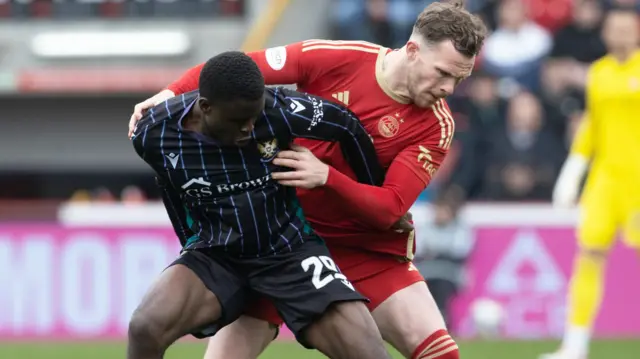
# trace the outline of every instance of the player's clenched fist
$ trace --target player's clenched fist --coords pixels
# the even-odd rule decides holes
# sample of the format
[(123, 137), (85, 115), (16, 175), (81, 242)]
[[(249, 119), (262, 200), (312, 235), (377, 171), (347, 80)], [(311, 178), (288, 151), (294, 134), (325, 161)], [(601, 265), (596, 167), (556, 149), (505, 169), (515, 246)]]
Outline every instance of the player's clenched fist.
[(133, 134), (136, 125), (138, 121), (142, 118), (145, 111), (170, 98), (174, 97), (176, 95), (170, 90), (164, 90), (150, 98), (146, 99), (146, 100), (135, 105), (133, 113), (130, 118), (128, 136), (130, 139)]
[(327, 181), (329, 171), (329, 167), (317, 158), (311, 151), (304, 147), (293, 144), (289, 150), (279, 152), (273, 161), (274, 165), (292, 168), (294, 171), (282, 172), (274, 172), (272, 175), (273, 179), (277, 181), (282, 185), (304, 188), (309, 189), (324, 185)]

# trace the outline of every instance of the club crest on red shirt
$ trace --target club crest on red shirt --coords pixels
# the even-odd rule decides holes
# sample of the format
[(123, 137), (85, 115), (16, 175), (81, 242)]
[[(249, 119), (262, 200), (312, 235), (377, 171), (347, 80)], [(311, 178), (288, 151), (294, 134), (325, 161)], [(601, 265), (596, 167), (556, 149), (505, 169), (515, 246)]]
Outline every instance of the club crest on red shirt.
[(388, 115), (381, 118), (378, 123), (378, 130), (381, 135), (388, 138), (395, 136), (399, 132), (400, 122), (393, 116)]

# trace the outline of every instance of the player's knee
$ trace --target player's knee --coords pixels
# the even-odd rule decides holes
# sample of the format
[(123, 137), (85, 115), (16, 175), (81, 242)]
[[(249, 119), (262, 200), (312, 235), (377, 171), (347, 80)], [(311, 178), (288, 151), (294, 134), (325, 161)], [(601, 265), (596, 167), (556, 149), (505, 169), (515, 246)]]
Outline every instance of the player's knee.
[(370, 314), (362, 302), (355, 301), (351, 302), (341, 302), (332, 304), (317, 321), (312, 324), (304, 331), (306, 340), (313, 344), (318, 341), (335, 343), (338, 342), (357, 342), (362, 342), (361, 338), (373, 339), (378, 338), (382, 341), (380, 334)]
[(138, 308), (133, 314), (129, 323), (128, 332), (129, 342), (136, 343), (149, 347), (161, 348), (169, 345), (171, 343), (164, 343), (161, 321), (149, 311), (144, 310), (144, 308)]
[(606, 260), (609, 252), (608, 249), (603, 248), (587, 247), (581, 247), (578, 253), (579, 257), (595, 261), (601, 261)]

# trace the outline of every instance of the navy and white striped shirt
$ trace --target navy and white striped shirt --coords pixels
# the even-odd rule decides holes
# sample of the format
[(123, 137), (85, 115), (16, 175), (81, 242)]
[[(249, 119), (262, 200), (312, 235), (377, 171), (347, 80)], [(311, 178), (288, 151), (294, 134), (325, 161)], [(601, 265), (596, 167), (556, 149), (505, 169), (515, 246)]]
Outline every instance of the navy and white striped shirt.
[(185, 248), (223, 247), (229, 254), (244, 257), (259, 257), (289, 251), (312, 234), (297, 200), (294, 188), (281, 186), (271, 179), (271, 173), (283, 169), (271, 163), (278, 151), (288, 149), (294, 137), (300, 137), (340, 142), (342, 150), (360, 182), (380, 186), (384, 178), (384, 172), (378, 161), (371, 139), (356, 117), (345, 108), (318, 97), (282, 88), (268, 88), (266, 92), (266, 102), (262, 116), (256, 121), (251, 142), (243, 147), (222, 147), (204, 136), (182, 128), (181, 121), (189, 112), (199, 96), (197, 91), (175, 97), (149, 110), (138, 123), (133, 139), (135, 150), (155, 171), (163, 192), (163, 200), (175, 230)]

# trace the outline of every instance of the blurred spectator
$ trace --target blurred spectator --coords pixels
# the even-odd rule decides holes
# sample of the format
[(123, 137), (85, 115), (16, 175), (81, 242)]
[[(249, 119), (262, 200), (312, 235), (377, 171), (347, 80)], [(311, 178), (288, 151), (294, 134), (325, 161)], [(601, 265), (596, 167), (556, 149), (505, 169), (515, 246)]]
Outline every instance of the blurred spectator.
[(466, 261), (469, 256), (474, 244), (474, 238), (468, 226), (462, 222), (458, 215), (461, 203), (461, 195), (453, 190), (440, 193), (434, 204), (432, 217), (426, 220), (427, 224), (422, 234), (417, 239), (414, 263), (420, 272), (425, 278), (436, 303), (449, 327), (449, 304), (465, 281), (464, 268)]
[(572, 72), (575, 67), (572, 63), (565, 60), (551, 60), (543, 65), (541, 73), (541, 89), (539, 97), (542, 102), (546, 116), (546, 128), (554, 133), (561, 134), (565, 133), (568, 120), (574, 113), (581, 112), (584, 106), (584, 97), (583, 90), (576, 87)]
[(473, 0), (469, 8), (478, 14), (483, 20), (488, 28), (492, 30), (496, 30), (498, 19), (497, 21), (498, 8), (501, 0)]
[(508, 106), (506, 126), (497, 130), (490, 134), (487, 140), (490, 147), (486, 155), (488, 163), (484, 172), (483, 195), (486, 199), (495, 200), (549, 200), (554, 182), (563, 160), (565, 152), (561, 141), (557, 135), (543, 130), (545, 118), (541, 104), (535, 96), (528, 92), (522, 92), (511, 99)]
[(403, 46), (411, 33), (417, 14), (421, 13), (424, 8), (436, 0), (335, 0), (332, 9), (333, 28), (336, 38), (347, 40), (361, 40), (370, 41), (394, 48), (398, 48)]
[(90, 202), (91, 200), (91, 196), (90, 192), (84, 189), (80, 189), (75, 191), (69, 199), (70, 202)]
[(466, 197), (471, 199), (476, 197), (481, 189), (481, 182), (479, 177), (485, 167), (486, 161), (485, 155), (488, 151), (488, 145), (485, 134), (494, 132), (504, 126), (504, 119), (505, 103), (498, 95), (496, 79), (484, 72), (478, 70), (466, 85), (466, 97), (452, 103), (452, 107), (455, 111), (456, 125), (455, 147), (459, 147), (460, 154), (451, 178), (451, 185), (458, 187)]
[(333, 31), (336, 34), (332, 37), (345, 40), (355, 40), (374, 41), (374, 38), (371, 24), (371, 20), (367, 11), (369, 0), (334, 0), (333, 6), (330, 6)]
[(602, 5), (597, 0), (582, 0), (577, 2), (574, 9), (572, 22), (559, 30), (555, 36), (553, 49), (550, 57), (558, 59), (571, 60), (582, 66), (586, 66), (604, 55), (606, 50), (600, 35), (601, 29), (601, 24), (603, 16)]
[(574, 0), (523, 0), (528, 7), (530, 16), (533, 21), (547, 29), (553, 32), (560, 28), (568, 22), (571, 17), (573, 4)]
[(483, 60), (485, 69), (500, 77), (512, 77), (522, 85), (532, 90), (537, 88), (539, 67), (544, 56), (550, 51), (552, 44), (552, 38), (549, 32), (529, 19), (526, 8), (520, 0), (505, 0), (498, 6), (498, 26), (494, 33), (489, 36), (484, 47)]
[(108, 203), (115, 202), (116, 200), (115, 196), (113, 194), (108, 188), (104, 187), (98, 187), (91, 192), (92, 200), (93, 201), (97, 202)]
[(421, 13), (426, 6), (436, 1), (437, 0), (376, 0), (379, 2), (386, 2), (388, 14), (387, 18), (390, 34), (389, 44), (391, 47), (398, 48), (403, 46), (411, 33), (417, 14)]
[(135, 186), (126, 186), (122, 191), (120, 196), (121, 200), (124, 204), (138, 204), (146, 202), (146, 197), (143, 191), (139, 187)]
[(472, 125), (484, 130), (502, 126), (504, 123), (503, 119), (504, 109), (504, 102), (498, 95), (496, 79), (487, 73), (480, 71), (475, 73), (470, 85), (468, 95), (468, 101), (466, 105), (465, 112), (470, 117)]
[(84, 189), (79, 189), (75, 191), (69, 199), (70, 202), (101, 202), (106, 203), (115, 202), (116, 200), (111, 191), (106, 187), (100, 187), (90, 190)]

